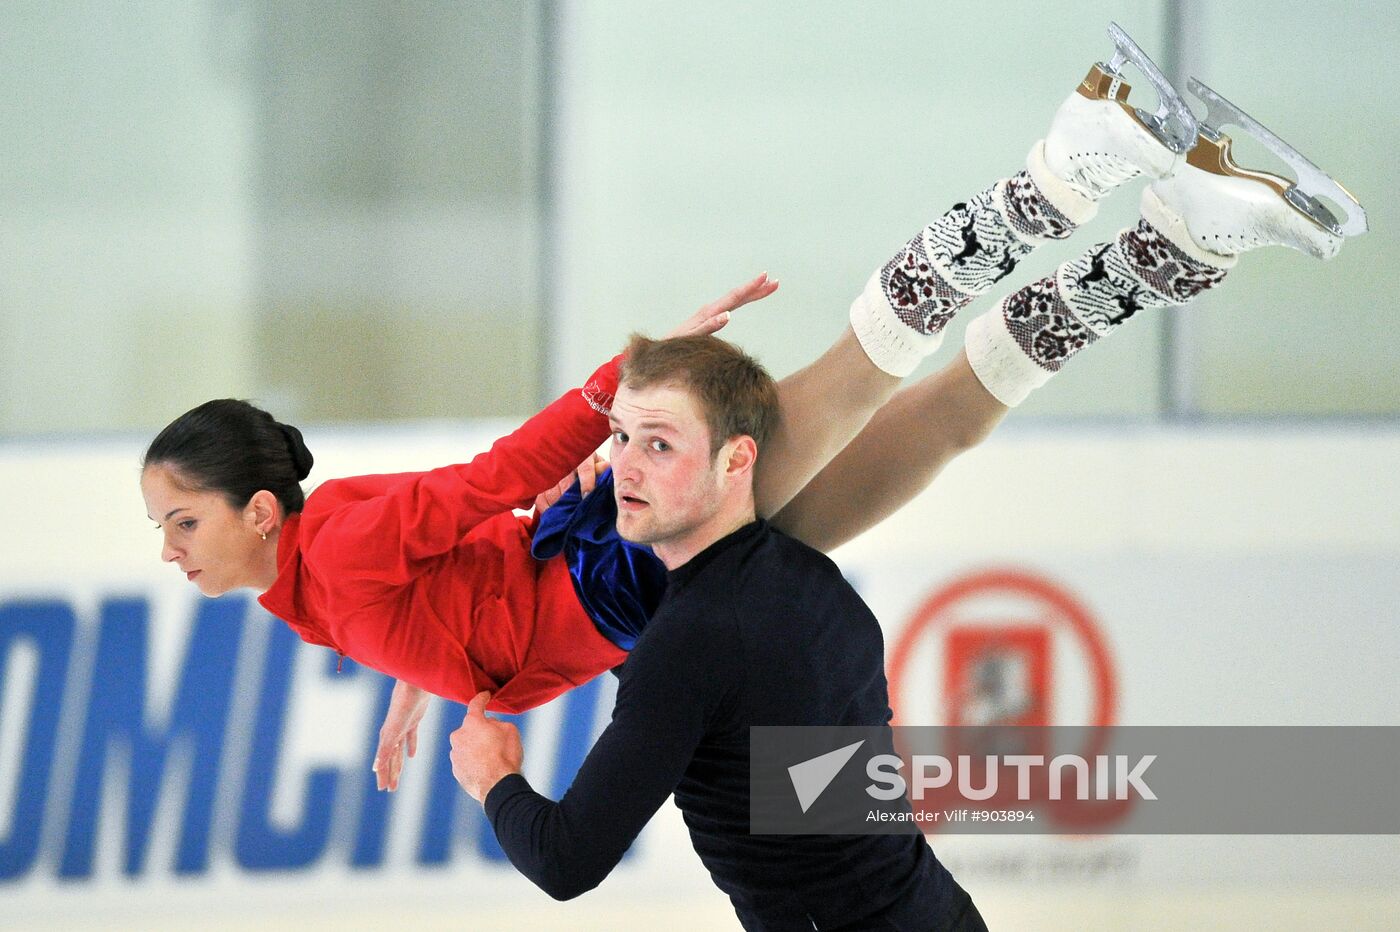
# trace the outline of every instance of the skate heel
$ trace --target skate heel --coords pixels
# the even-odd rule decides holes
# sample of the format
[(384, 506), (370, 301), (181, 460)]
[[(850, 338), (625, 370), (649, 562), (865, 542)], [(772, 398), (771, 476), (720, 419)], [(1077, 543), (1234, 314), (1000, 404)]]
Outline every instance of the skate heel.
[[(1141, 174), (1158, 179), (1178, 171), (1197, 136), (1196, 117), (1152, 60), (1114, 23), (1108, 28), (1116, 50), (1109, 62), (1097, 62), (1057, 111), (1044, 141), (1044, 167), (1089, 200), (1096, 200)], [(1132, 104), (1128, 98), (1131, 88), (1122, 71), (1130, 63), (1157, 92), (1158, 109), (1151, 113)]]
[[(1078, 93), (1092, 100), (1106, 100), (1116, 102), (1132, 118), (1164, 146), (1178, 155), (1186, 154), (1195, 143), (1197, 132), (1196, 118), (1181, 95), (1151, 58), (1115, 23), (1110, 23), (1108, 32), (1115, 45), (1115, 54), (1108, 63), (1095, 63), (1078, 89)], [(1150, 113), (1129, 103), (1127, 99), (1131, 86), (1124, 80), (1123, 65), (1132, 63), (1150, 83), (1159, 98), (1156, 112)]]

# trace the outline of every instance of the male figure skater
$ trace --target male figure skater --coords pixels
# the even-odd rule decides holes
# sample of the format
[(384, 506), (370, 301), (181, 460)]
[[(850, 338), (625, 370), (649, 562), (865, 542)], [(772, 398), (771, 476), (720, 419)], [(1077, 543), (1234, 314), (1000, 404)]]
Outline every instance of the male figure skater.
[(822, 928), (983, 928), (975, 908), (919, 835), (759, 836), (748, 834), (748, 725), (879, 725), (890, 720), (879, 623), (828, 558), (755, 517), (753, 467), (778, 418), (777, 387), (757, 363), (732, 345), (709, 337), (654, 341), (633, 339), (611, 414), (618, 531), (629, 541), (648, 544), (666, 568), (666, 594), (622, 669), (613, 721), (594, 747), (564, 800), (556, 804), (534, 793), (519, 772), (521, 744), (511, 726), (482, 718), (486, 695), (471, 702), (468, 727), (453, 736), (453, 767), (469, 793), (483, 801), (501, 843), (517, 868), (557, 899), (574, 897), (601, 882), (662, 803), (674, 792), (700, 857), (749, 929)]

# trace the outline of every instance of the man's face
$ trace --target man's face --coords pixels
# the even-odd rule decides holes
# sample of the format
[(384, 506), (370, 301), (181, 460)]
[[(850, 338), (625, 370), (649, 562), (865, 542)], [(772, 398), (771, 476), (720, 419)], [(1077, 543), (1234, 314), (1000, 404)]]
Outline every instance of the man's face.
[(698, 404), (686, 389), (666, 384), (635, 390), (624, 383), (617, 392), (610, 419), (613, 430), (610, 452), (618, 511), (617, 528), (622, 538), (636, 543), (667, 546), (681, 543), (716, 515), (722, 502), (724, 482), (718, 459), (711, 455), (709, 430)]

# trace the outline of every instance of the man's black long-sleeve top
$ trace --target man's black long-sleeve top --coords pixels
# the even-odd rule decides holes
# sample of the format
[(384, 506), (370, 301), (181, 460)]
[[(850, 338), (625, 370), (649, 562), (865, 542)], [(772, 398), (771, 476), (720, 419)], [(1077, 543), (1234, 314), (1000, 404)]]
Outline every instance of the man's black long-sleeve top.
[(749, 834), (749, 727), (756, 725), (872, 725), (890, 721), (881, 632), (871, 612), (827, 557), (758, 520), (738, 530), (668, 574), (666, 596), (622, 668), (613, 718), (587, 757), (570, 789), (558, 803), (538, 795), (518, 773), (502, 779), (488, 794), (484, 806), (501, 845), (516, 868), (555, 898), (567, 899), (592, 889), (609, 873), (664, 800), (673, 793), (702, 861), (742, 915), (764, 924), (798, 919), (820, 928), (846, 923), (902, 903), (924, 912), (958, 890), (921, 837), (910, 835), (834, 836), (762, 836)]

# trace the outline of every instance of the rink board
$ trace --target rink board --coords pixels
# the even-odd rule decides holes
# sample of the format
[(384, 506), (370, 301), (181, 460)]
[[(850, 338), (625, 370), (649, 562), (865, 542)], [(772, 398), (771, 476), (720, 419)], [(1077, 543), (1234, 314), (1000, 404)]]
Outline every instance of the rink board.
[[(476, 806), (451, 780), (444, 737), (460, 719), (461, 707), (436, 703), (399, 794), (376, 794), (368, 767), (387, 687), (384, 677), (299, 642), (244, 594), (206, 601), (158, 557), (159, 543), (137, 492), (136, 439), (0, 445), (0, 481), (13, 491), (0, 580), (0, 927), (71, 927), (85, 923), (235, 926), (274, 919), (340, 925), (493, 916), (493, 926), (546, 927), (601, 916), (641, 929), (678, 910), (706, 929), (727, 911), (690, 849), (677, 813), (668, 804), (607, 882), (575, 904), (553, 904), (509, 868)], [(1123, 427), (1009, 430), (955, 464), (927, 495), (834, 556), (884, 625), (896, 713), (904, 723), (942, 723), (966, 697), (970, 649), (1012, 629), (1034, 647), (1037, 673), (1003, 683), (1003, 703), (1033, 696), (1055, 723), (1400, 725), (1392, 665), (1400, 653), (1400, 491), (1400, 430), (1361, 425), (1345, 428), (1226, 431)], [(1240, 903), (1279, 890), (1393, 903), (1400, 853), (1396, 838), (1147, 837), (1001, 838), (933, 837), (934, 848), (986, 908), (1013, 910), (1026, 894), (1070, 884), (1113, 914), (1184, 892), (1237, 891)], [(320, 476), (424, 468), (483, 450), (502, 425), (482, 424), (308, 434)], [(614, 684), (609, 676), (523, 717), (528, 777), (545, 792), (561, 794), (609, 712)]]

